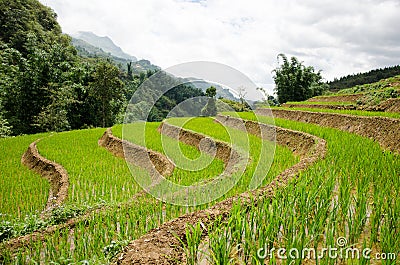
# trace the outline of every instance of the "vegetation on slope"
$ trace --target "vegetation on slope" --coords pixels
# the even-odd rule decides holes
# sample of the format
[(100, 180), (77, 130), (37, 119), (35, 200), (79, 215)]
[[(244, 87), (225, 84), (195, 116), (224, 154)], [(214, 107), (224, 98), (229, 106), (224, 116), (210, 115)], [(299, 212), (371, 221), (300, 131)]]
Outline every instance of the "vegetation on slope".
[(295, 57), (291, 57), (290, 60), (283, 54), (279, 54), (277, 57), (282, 59), (283, 63), (273, 71), (274, 75), (273, 77), (275, 84), (275, 89), (279, 103), (284, 103), (288, 101), (302, 101), (315, 96), (321, 95), (327, 89), (327, 85), (322, 80), (321, 71), (316, 72), (312, 66), (307, 67)]
[[(92, 127), (109, 126), (122, 121), (124, 111), (128, 101), (139, 86), (155, 72), (149, 71), (134, 75), (134, 64), (127, 65), (127, 72), (120, 71), (111, 61), (99, 58), (83, 58), (77, 55), (76, 49), (72, 46), (70, 37), (61, 33), (61, 29), (56, 20), (56, 15), (53, 11), (36, 0), (0, 1), (0, 20), (1, 24), (0, 43), (0, 136), (15, 135), (48, 131), (62, 131)], [(171, 108), (188, 97), (203, 95), (202, 91), (192, 86), (181, 85), (160, 99), (148, 120), (161, 120)], [(100, 80), (115, 80), (115, 82), (101, 85)], [(156, 93), (150, 90), (148, 96)], [(99, 93), (108, 97), (99, 97)]]
[(361, 73), (350, 75), (344, 76), (346, 77), (336, 78), (332, 81), (328, 83), (330, 90), (335, 91), (352, 87), (376, 82), (382, 79), (389, 78), (400, 74), (400, 65), (395, 66), (387, 67), (384, 68), (375, 69), (365, 73)]

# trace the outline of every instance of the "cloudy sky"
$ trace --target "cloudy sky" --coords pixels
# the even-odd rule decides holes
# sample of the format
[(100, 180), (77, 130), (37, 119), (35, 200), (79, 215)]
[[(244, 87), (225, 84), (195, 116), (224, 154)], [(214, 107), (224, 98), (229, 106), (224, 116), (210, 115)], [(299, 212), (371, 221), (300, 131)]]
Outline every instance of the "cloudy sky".
[(400, 64), (400, 0), (250, 0), (244, 1), (232, 0), (95, 0), (39, 0), (54, 9), (58, 15), (58, 20), (65, 33), (75, 33), (79, 31), (91, 31), (101, 36), (108, 36), (126, 52), (140, 58), (144, 58), (163, 68), (190, 61), (211, 61), (226, 64), (242, 72), (258, 85), (272, 91), (273, 83), (271, 71), (277, 66), (276, 56), (280, 53), (297, 57), (307, 65), (323, 70), (323, 76), (328, 80), (345, 75), (369, 70), (381, 67)]

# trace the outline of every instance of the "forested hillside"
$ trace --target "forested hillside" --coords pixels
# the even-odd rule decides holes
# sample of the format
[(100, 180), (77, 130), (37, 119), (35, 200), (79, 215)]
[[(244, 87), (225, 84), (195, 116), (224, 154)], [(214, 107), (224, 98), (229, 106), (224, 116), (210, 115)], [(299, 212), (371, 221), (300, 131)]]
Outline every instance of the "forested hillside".
[[(150, 70), (135, 74), (132, 65), (127, 66), (127, 71), (120, 70), (111, 60), (102, 58), (87, 58), (79, 56), (76, 49), (72, 46), (70, 37), (63, 33), (57, 21), (57, 16), (54, 11), (35, 0), (16, 0), (8, 1), (0, 0), (0, 136), (26, 134), (47, 131), (61, 131), (82, 128), (102, 126), (110, 126), (121, 121), (127, 102), (141, 83), (155, 72)], [(191, 96), (202, 94), (199, 90), (188, 86), (185, 93)], [(180, 99), (174, 98), (175, 94), (171, 93), (169, 97), (161, 99), (173, 103), (178, 103)], [(160, 120), (165, 112), (161, 109), (156, 111), (152, 118)], [(159, 104), (159, 108), (164, 108), (167, 104)], [(144, 59), (143, 64), (151, 64)]]
[(335, 78), (334, 81), (328, 82), (330, 90), (336, 91), (342, 89), (353, 87), (359, 85), (368, 84), (376, 82), (383, 79), (395, 76), (400, 74), (400, 65), (388, 67), (372, 70), (368, 72), (349, 75), (339, 78), (340, 79)]

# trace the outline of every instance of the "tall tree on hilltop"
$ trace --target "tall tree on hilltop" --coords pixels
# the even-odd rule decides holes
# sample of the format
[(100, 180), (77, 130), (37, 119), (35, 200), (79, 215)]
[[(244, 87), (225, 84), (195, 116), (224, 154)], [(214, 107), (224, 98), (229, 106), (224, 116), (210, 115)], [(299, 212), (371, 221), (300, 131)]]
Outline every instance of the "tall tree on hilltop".
[(214, 86), (210, 86), (212, 87), (207, 88), (206, 92), (206, 96), (209, 97), (208, 101), (205, 107), (201, 110), (201, 114), (204, 116), (215, 116), (217, 113), (216, 101), (215, 99), (216, 93), (216, 89)]
[(284, 103), (288, 101), (302, 101), (317, 95), (321, 95), (328, 87), (326, 83), (324, 83), (321, 75), (321, 71), (316, 72), (312, 66), (305, 66), (295, 57), (291, 57), (290, 60), (283, 54), (279, 54), (278, 59), (282, 59), (283, 63), (273, 71), (274, 74), (273, 78), (276, 86), (275, 89), (280, 103)]

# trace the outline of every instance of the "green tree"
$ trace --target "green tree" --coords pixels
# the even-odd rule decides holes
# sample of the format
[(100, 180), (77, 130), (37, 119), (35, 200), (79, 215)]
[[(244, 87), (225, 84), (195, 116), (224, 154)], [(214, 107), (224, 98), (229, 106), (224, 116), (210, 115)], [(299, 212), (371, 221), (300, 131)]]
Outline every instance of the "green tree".
[(321, 75), (321, 71), (316, 72), (312, 66), (305, 66), (295, 57), (291, 57), (290, 60), (283, 54), (278, 54), (278, 60), (282, 59), (283, 63), (273, 71), (274, 75), (273, 77), (275, 84), (275, 90), (279, 103), (284, 103), (288, 101), (302, 101), (317, 95), (321, 95), (328, 87), (326, 83), (324, 83)]
[(110, 126), (114, 123), (115, 119), (119, 112), (124, 101), (124, 92), (123, 90), (124, 86), (122, 81), (120, 80), (119, 75), (120, 73), (118, 68), (108, 62), (102, 61), (97, 64), (95, 71), (93, 75), (93, 81), (90, 85), (90, 95), (97, 100), (98, 100), (101, 106), (99, 115), (101, 116), (101, 126), (103, 127)]
[[(0, 138), (6, 137), (10, 135), (11, 135), (12, 131), (12, 127), (10, 126), (8, 122), (3, 116), (3, 109), (1, 99), (1, 97), (0, 98)], [(0, 95), (1, 96), (1, 94)]]
[(206, 89), (206, 96), (209, 97), (208, 101), (205, 107), (201, 110), (201, 114), (204, 116), (215, 116), (217, 113), (217, 109), (215, 97), (216, 95), (216, 88), (212, 86)]

